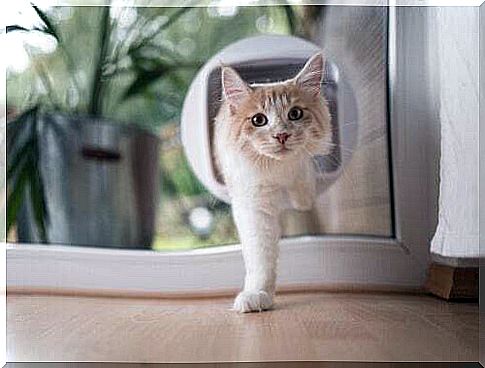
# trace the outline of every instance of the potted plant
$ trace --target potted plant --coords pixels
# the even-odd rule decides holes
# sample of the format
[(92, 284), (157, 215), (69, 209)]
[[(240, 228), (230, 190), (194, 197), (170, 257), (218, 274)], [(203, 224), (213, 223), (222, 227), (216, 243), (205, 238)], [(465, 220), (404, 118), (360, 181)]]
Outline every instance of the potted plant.
[[(149, 248), (153, 237), (159, 187), (158, 161), (159, 140), (157, 136), (141, 128), (144, 124), (141, 120), (133, 124), (123, 124), (105, 116), (106, 105), (121, 104), (145, 90), (151, 83), (169, 74), (177, 81), (175, 70), (186, 68), (195, 69), (200, 65), (180, 62), (172, 51), (157, 45), (158, 55), (148, 53), (154, 46), (153, 39), (172, 25), (191, 8), (162, 9), (151, 17), (135, 17), (128, 26), (119, 27), (120, 19), (113, 15), (113, 7), (91, 8), (99, 32), (92, 33), (98, 37), (84, 42), (94, 42), (95, 55), (91, 58), (76, 57), (68, 38), (48, 15), (33, 5), (42, 25), (28, 29), (20, 25), (7, 26), (7, 32), (40, 32), (56, 40), (58, 52), (63, 54), (64, 67), (70, 80), (63, 90), (53, 84), (51, 75), (57, 71), (37, 65), (36, 69), (44, 91), (30, 97), (29, 108), (7, 124), (7, 231), (16, 223), (18, 241), (114, 247)], [(91, 63), (91, 78), (79, 74), (83, 62)], [(124, 91), (120, 87), (119, 78), (125, 78)], [(114, 36), (123, 27), (124, 37)]]
[[(158, 192), (162, 194), (161, 217), (157, 222), (157, 236), (153, 243), (154, 249), (177, 240), (179, 236), (193, 237), (183, 214), (190, 213), (196, 197), (202, 197), (217, 210), (216, 222), (227, 217), (226, 206), (214, 207), (215, 201), (198, 182), (186, 162), (177, 135), (169, 141), (162, 137), (162, 142), (141, 128), (148, 128), (158, 136), (160, 127), (169, 128), (178, 134), (177, 118), (188, 86), (197, 69), (219, 49), (243, 37), (268, 32), (298, 34), (304, 32), (302, 19), (291, 6), (265, 7), (202, 8), (54, 7), (44, 13), (34, 5), (33, 10), (40, 22), (37, 26), (14, 25), (7, 27), (7, 32), (22, 32), (27, 36), (40, 33), (55, 41), (57, 48), (32, 58), (28, 70), (7, 75), (8, 85), (7, 105), (23, 113), (8, 123), (8, 229), (17, 224), (18, 241), (107, 246), (149, 247), (153, 233)], [(158, 179), (158, 143), (163, 143), (160, 166), (163, 175)], [(215, 224), (214, 229), (229, 227), (219, 226)]]

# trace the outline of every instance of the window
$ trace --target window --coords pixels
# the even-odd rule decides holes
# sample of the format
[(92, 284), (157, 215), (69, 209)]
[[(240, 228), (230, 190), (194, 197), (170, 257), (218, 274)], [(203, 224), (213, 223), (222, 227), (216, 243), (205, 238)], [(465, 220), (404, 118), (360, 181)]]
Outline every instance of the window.
[[(367, 278), (365, 283), (415, 285), (422, 281), (426, 239), (432, 220), (433, 169), (431, 135), (416, 138), (411, 132), (424, 115), (419, 115), (409, 106), (396, 104), (397, 99), (413, 98), (416, 104), (430, 100), (425, 88), (415, 91), (413, 68), (403, 62), (411, 47), (409, 43), (426, 25), (427, 13), (414, 9), (392, 9), (382, 7), (310, 6), (272, 6), (264, 7), (197, 7), (193, 8), (93, 7), (54, 7), (29, 9), (30, 17), (19, 19), (19, 26), (7, 35), (14, 44), (21, 37), (28, 53), (13, 48), (16, 57), (24, 56), (23, 62), (10, 63), (7, 77), (9, 121), (9, 162), (17, 164), (8, 201), (18, 212), (17, 221), (9, 234), (9, 241), (23, 243), (10, 248), (14, 267), (30, 267), (30, 274), (15, 272), (17, 285), (43, 285), (41, 275), (34, 279), (33, 255), (46, 262), (58, 262), (45, 284), (67, 270), (66, 259), (87, 259), (99, 272), (111, 262), (114, 274), (141, 265), (129, 261), (137, 256), (146, 271), (145, 278), (134, 281), (131, 290), (168, 291), (235, 287), (241, 281), (243, 269), (237, 246), (214, 247), (237, 243), (237, 235), (228, 207), (194, 176), (180, 141), (180, 115), (190, 83), (206, 61), (223, 48), (243, 38), (264, 34), (295, 35), (322, 47), (328, 59), (325, 89), (334, 117), (336, 151), (319, 161), (325, 169), (327, 184), (314, 209), (308, 212), (287, 211), (282, 219), (287, 238), (282, 243), (283, 280), (295, 284), (324, 282), (353, 283), (374, 268), (374, 277)], [(148, 282), (148, 277), (188, 275), (179, 265), (190, 265), (189, 281), (170, 285), (165, 281)], [(90, 288), (96, 280), (85, 274), (82, 283), (77, 279), (58, 281)], [(422, 85), (429, 82), (427, 63), (419, 76)], [(138, 252), (112, 248), (149, 248), (160, 252)], [(49, 248), (23, 245), (46, 241), (56, 245)], [(413, 50), (413, 55), (420, 54), (426, 60), (423, 44)], [(112, 289), (112, 279), (106, 273), (105, 289)], [(43, 28), (43, 32), (17, 32), (21, 29)], [(428, 125), (437, 120), (431, 112), (425, 117)], [(224, 281), (216, 280), (231, 270), (235, 273)], [(73, 246), (103, 246), (99, 249), (68, 247)], [(352, 102), (343, 108), (341, 96)], [(46, 266), (39, 260), (39, 272)], [(394, 73), (399, 66), (404, 73)]]
[[(98, 114), (120, 124), (134, 122), (161, 137), (159, 204), (154, 229), (153, 250), (187, 249), (205, 246), (237, 243), (237, 234), (231, 218), (229, 206), (215, 198), (194, 176), (187, 162), (180, 139), (180, 112), (185, 93), (197, 70), (214, 54), (232, 42), (257, 34), (290, 34), (318, 42), (330, 56), (325, 89), (334, 117), (335, 141), (339, 148), (322, 161), (330, 168), (325, 175), (336, 176), (335, 182), (321, 195), (313, 213), (287, 212), (283, 220), (286, 235), (329, 234), (392, 235), (391, 196), (388, 148), (386, 77), (387, 73), (387, 9), (360, 11), (368, 21), (363, 25), (352, 12), (342, 13), (339, 7), (274, 7), (193, 8), (113, 8), (108, 11), (109, 20), (104, 19), (106, 8), (74, 7), (52, 7), (44, 10), (56, 26), (62, 40), (56, 44), (51, 35), (44, 35), (42, 52), (31, 55), (24, 71), (9, 71), (9, 107), (20, 111), (33, 102), (26, 97), (25, 80), (33, 80), (33, 85), (39, 84), (39, 96), (48, 86), (61, 96), (64, 110), (70, 111), (83, 108), (82, 88), (93, 68), (88, 61), (96, 50), (90, 39), (97, 41), (97, 34), (104, 29), (109, 35), (103, 73), (106, 82), (100, 85), (105, 95)], [(52, 227), (82, 227), (88, 221), (90, 231), (123, 231), (127, 226), (116, 226), (121, 211), (127, 213), (134, 212), (127, 206), (114, 206), (115, 191), (134, 190), (126, 183), (122, 189), (113, 182), (87, 180), (80, 177), (84, 171), (77, 172), (73, 165), (83, 166), (82, 161), (73, 159), (63, 167), (64, 176), (55, 178), (63, 187), (71, 186), (69, 196), (54, 182), (48, 185), (58, 191), (45, 190), (48, 212), (56, 212), (49, 202), (64, 207), (63, 220), (52, 213), (47, 233), (62, 232)], [(73, 127), (69, 134), (84, 136), (81, 149), (86, 160), (91, 160), (85, 169), (100, 177), (104, 175), (119, 176), (127, 160), (110, 156), (110, 150), (96, 151), (95, 145), (100, 143), (99, 132), (84, 133), (81, 127)], [(51, 242), (96, 245), (109, 244), (109, 239), (102, 239), (98, 242), (69, 229), (62, 234), (53, 234)], [(354, 93), (353, 106), (337, 109), (339, 89), (343, 89), (342, 82), (336, 80), (338, 72), (353, 83), (347, 90)], [(18, 227), (21, 240), (34, 238), (35, 228), (29, 223), (36, 218), (32, 211), (24, 210)], [(357, 111), (352, 121), (339, 121), (340, 115), (351, 107)], [(70, 67), (78, 77), (65, 80)], [(131, 227), (135, 223), (140, 214), (130, 214)], [(57, 171), (51, 156), (48, 170)], [(45, 169), (41, 169), (43, 177), (54, 176)], [(66, 154), (59, 144), (57, 154), (62, 157)], [(87, 35), (79, 31), (80, 27), (92, 30)], [(44, 145), (53, 144), (44, 140), (40, 145), (39, 156)], [(124, 149), (112, 146), (112, 155)], [(35, 72), (37, 62), (42, 66), (42, 73)], [(51, 86), (44, 85), (46, 77), (53, 80)], [(124, 140), (136, 133), (126, 130)], [(121, 245), (123, 238), (110, 233)], [(144, 206), (151, 206), (145, 200), (136, 198)], [(267, 68), (259, 72), (259, 76), (270, 73)], [(148, 216), (142, 216), (144, 222), (154, 221)], [(341, 39), (347, 39), (345, 48), (341, 47)], [(342, 23), (348, 24), (348, 29), (342, 32)], [(71, 141), (72, 137), (64, 135), (64, 140)], [(146, 175), (140, 169), (135, 175)], [(74, 124), (83, 125), (82, 118)], [(66, 123), (58, 121), (59, 129)], [(338, 16), (339, 24), (331, 19)], [(360, 30), (358, 38), (353, 30)], [(73, 54), (66, 60), (66, 52)], [(133, 161), (132, 165), (144, 165)], [(26, 47), (39, 47), (35, 44)]]

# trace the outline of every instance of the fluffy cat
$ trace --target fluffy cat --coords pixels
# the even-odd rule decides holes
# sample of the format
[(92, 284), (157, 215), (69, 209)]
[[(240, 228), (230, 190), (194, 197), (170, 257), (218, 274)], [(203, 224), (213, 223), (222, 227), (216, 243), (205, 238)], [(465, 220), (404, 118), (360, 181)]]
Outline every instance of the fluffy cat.
[(216, 164), (223, 177), (231, 199), (233, 216), (240, 238), (246, 271), (244, 288), (235, 299), (233, 308), (239, 312), (263, 311), (272, 308), (277, 272), (278, 244), (280, 233), (279, 215), (283, 209), (292, 207), (298, 210), (308, 210), (312, 207), (316, 191), (316, 177), (312, 158), (316, 154), (328, 154), (331, 149), (331, 127), (328, 107), (321, 95), (321, 84), (324, 65), (323, 56), (319, 53), (310, 58), (296, 77), (282, 82), (249, 85), (230, 67), (222, 67), (223, 102), (215, 120), (214, 143)]

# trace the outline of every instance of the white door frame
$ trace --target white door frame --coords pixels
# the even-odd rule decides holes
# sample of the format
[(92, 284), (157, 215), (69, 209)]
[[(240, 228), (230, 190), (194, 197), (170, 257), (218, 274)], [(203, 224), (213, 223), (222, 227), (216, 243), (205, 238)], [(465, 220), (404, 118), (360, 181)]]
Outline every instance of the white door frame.
[[(436, 225), (439, 151), (439, 122), (436, 103), (437, 87), (430, 59), (432, 36), (428, 29), (428, 20), (436, 10), (432, 8), (389, 8), (389, 50), (390, 72), (389, 76), (390, 136), (392, 151), (392, 168), (395, 236), (391, 238), (352, 236), (309, 236), (284, 239), (281, 245), (279, 288), (339, 288), (416, 289), (423, 285), (429, 258), (429, 244)], [(9, 244), (7, 248), (7, 291), (37, 291), (89, 293), (153, 295), (186, 295), (233, 292), (242, 286), (244, 271), (239, 245), (226, 246), (172, 253), (162, 253), (151, 251), (102, 249), (82, 247)]]

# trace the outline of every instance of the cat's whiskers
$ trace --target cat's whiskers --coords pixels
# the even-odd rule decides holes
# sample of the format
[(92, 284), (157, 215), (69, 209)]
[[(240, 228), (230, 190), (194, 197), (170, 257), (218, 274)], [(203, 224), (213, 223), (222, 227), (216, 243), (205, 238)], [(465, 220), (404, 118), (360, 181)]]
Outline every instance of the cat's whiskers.
[(344, 151), (351, 153), (354, 153), (355, 151), (355, 150), (344, 147), (340, 144), (339, 144), (332, 142), (323, 142), (323, 143), (325, 146), (333, 148), (338, 147), (339, 150)]

